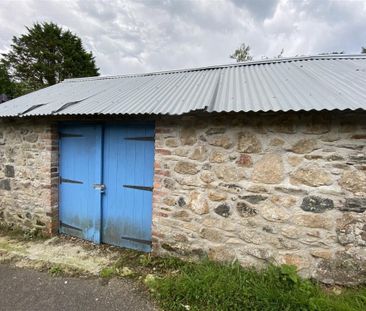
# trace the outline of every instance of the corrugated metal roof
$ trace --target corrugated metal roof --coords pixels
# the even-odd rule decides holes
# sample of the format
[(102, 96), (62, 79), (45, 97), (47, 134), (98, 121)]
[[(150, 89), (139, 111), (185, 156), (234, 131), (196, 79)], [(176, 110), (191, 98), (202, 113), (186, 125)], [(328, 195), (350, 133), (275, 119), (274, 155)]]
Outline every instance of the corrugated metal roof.
[(13, 116), (67, 115), (116, 114), (163, 114), (178, 115), (194, 111), (221, 112), (257, 111), (344, 110), (366, 109), (366, 55), (327, 55), (255, 61), (228, 65), (122, 76), (71, 79), (50, 87), (26, 95), (7, 102), (0, 105), (0, 117)]

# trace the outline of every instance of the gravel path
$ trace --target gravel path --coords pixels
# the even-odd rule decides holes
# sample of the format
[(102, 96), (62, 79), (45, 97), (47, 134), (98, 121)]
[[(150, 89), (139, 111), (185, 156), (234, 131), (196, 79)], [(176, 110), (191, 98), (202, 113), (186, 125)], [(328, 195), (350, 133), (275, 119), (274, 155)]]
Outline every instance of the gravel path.
[(108, 282), (97, 278), (88, 279), (65, 277), (53, 277), (46, 273), (36, 271), (27, 269), (13, 267), (6, 264), (0, 264), (0, 310), (5, 311), (47, 311), (60, 310), (61, 311), (96, 310), (126, 310), (130, 311), (141, 310), (156, 310), (144, 291), (139, 288), (134, 281), (126, 279), (113, 279)]

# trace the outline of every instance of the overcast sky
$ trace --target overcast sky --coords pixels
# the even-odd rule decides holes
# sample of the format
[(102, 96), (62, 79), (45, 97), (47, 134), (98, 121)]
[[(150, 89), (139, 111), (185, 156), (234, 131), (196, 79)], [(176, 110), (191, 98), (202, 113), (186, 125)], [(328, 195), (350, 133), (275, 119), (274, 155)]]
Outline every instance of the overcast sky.
[(359, 53), (362, 45), (366, 45), (366, 0), (225, 0), (93, 0), (0, 0), (0, 51), (4, 52), (8, 49), (13, 35), (18, 35), (24, 32), (24, 26), (39, 21), (52, 21), (70, 30), (82, 38), (85, 47), (93, 52), (102, 75), (133, 73), (231, 63), (229, 56), (242, 42), (249, 44), (254, 58), (259, 59), (264, 56), (272, 57), (278, 55), (283, 47), (285, 56), (317, 54), (323, 52), (344, 51), (348, 53)]

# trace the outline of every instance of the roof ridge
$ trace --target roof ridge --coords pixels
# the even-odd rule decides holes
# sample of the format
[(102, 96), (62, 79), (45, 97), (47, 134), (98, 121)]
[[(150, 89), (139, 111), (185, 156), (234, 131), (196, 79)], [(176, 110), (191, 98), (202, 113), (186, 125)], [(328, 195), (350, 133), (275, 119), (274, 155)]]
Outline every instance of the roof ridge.
[(206, 70), (210, 70), (233, 67), (241, 67), (245, 66), (258, 65), (278, 63), (284, 63), (298, 61), (320, 60), (343, 59), (366, 59), (366, 54), (330, 54), (328, 55), (320, 55), (300, 56), (290, 57), (276, 58), (257, 60), (248, 61), (244, 62), (240, 62), (229, 64), (218, 65), (214, 65), (199, 67), (188, 68), (184, 69), (166, 70), (152, 72), (142, 73), (102, 76), (77, 78), (65, 79), (63, 83), (75, 82), (79, 82), (99, 80), (120, 79), (125, 78), (140, 77), (157, 75), (172, 74)]
[(174, 71), (137, 75), (133, 78), (118, 78), (114, 80), (75, 80), (87, 82), (70, 82), (60, 83), (0, 104), (0, 117), (21, 117), (83, 115), (155, 115), (182, 115), (193, 112), (221, 113), (226, 112), (312, 111), (359, 110), (366, 111), (366, 55), (318, 55), (313, 56), (256, 61), (229, 65), (189, 69), (182, 71)]

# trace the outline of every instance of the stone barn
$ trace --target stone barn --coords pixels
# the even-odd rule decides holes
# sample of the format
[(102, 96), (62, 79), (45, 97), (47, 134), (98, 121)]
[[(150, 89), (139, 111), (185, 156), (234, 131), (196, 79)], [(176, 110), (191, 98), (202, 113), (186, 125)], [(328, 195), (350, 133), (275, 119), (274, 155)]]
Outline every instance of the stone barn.
[(0, 224), (44, 235), (63, 233), (98, 243), (105, 243), (158, 254), (194, 258), (207, 256), (213, 260), (226, 261), (238, 260), (242, 265), (295, 264), (302, 275), (328, 283), (355, 284), (366, 280), (366, 56), (332, 55), (256, 61), (230, 65), (121, 76), (72, 79), (0, 104)]

